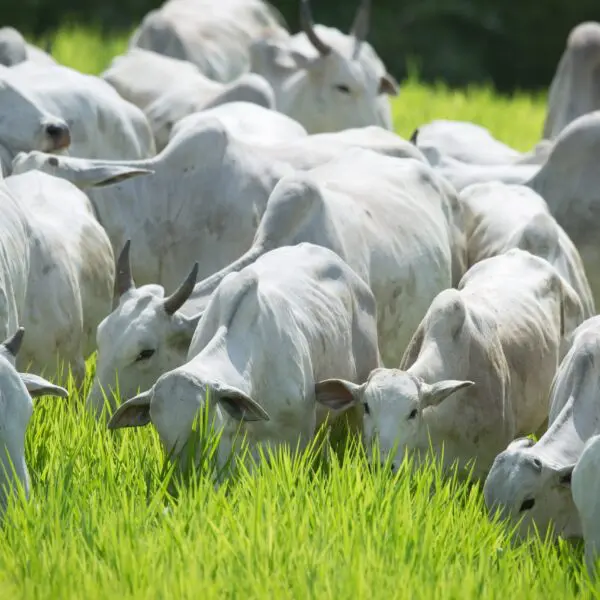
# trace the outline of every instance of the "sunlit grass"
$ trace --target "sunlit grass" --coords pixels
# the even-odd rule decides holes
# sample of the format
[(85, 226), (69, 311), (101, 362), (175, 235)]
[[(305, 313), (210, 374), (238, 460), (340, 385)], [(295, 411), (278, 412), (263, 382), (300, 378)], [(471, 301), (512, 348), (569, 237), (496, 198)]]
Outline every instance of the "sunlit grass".
[[(413, 477), (407, 464), (394, 476), (385, 468), (370, 469), (359, 449), (349, 448), (341, 461), (312, 463), (309, 455), (293, 460), (288, 453), (279, 453), (249, 476), (243, 469), (231, 483), (216, 489), (210, 469), (199, 469), (184, 486), (168, 467), (153, 428), (110, 432), (85, 413), (74, 392), (69, 401), (46, 397), (38, 401), (27, 435), (27, 460), (31, 471), (33, 495), (29, 503), (17, 496), (9, 508), (0, 540), (0, 598), (86, 598), (307, 598), (506, 599), (593, 597), (590, 585), (581, 568), (581, 551), (564, 542), (553, 544), (534, 539), (522, 544), (512, 543), (508, 526), (488, 520), (479, 486), (461, 484), (453, 477), (442, 477), (435, 464), (423, 468)], [(410, 80), (393, 106), (397, 131), (406, 137), (421, 123), (436, 118), (463, 119), (483, 124), (502, 140), (520, 149), (528, 149), (538, 140), (544, 112), (544, 99), (523, 95), (509, 100), (496, 97), (488, 88), (453, 92), (441, 86), (431, 88)], [(70, 28), (57, 34), (54, 52), (59, 61), (89, 73), (99, 73), (126, 44), (125, 35), (108, 41), (92, 32)]]

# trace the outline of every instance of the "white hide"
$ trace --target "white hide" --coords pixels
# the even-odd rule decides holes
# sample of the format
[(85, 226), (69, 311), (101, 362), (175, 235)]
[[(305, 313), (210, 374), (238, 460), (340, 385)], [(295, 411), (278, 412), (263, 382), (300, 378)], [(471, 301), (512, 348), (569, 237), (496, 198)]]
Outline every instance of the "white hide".
[(109, 424), (110, 428), (145, 425), (150, 422), (154, 425), (167, 452), (181, 458), (192, 431), (194, 418), (205, 402), (208, 392), (215, 404), (211, 406), (217, 430), (222, 432), (219, 444), (219, 463), (223, 463), (237, 447), (236, 436), (245, 435), (254, 457), (258, 459), (258, 448), (287, 446), (292, 450), (305, 448), (325, 415), (316, 413), (315, 386), (320, 380), (342, 373), (351, 381), (359, 380), (380, 363), (377, 345), (374, 298), (367, 285), (332, 251), (308, 243), (274, 250), (240, 272), (229, 275), (218, 287), (197, 328), (186, 364), (162, 376), (150, 390), (123, 404), (114, 414)]
[(599, 502), (600, 494), (600, 436), (596, 435), (588, 440), (581, 455), (572, 473), (572, 496), (580, 519), (585, 546), (585, 560), (588, 571), (592, 579), (596, 579), (596, 565), (600, 549), (600, 506)]
[(18, 373), (15, 367), (15, 357), (18, 353), (25, 331), (21, 328), (8, 339), (0, 345), (0, 514), (0, 519), (4, 516), (10, 496), (14, 491), (14, 486), (17, 482), (22, 488), (27, 499), (30, 494), (30, 480), (25, 457), (25, 435), (33, 410), (32, 397), (48, 395), (68, 397), (67, 390), (54, 385), (40, 377), (29, 373)]
[(153, 137), (146, 118), (140, 109), (121, 98), (113, 88), (101, 79), (59, 65), (49, 66), (39, 65), (28, 61), (6, 71), (6, 79), (23, 90), (47, 111), (60, 117), (69, 124), (71, 136), (69, 154), (83, 158), (114, 159), (139, 159), (152, 156), (155, 152)]
[(600, 151), (600, 110), (580, 117), (569, 124), (557, 137), (547, 160), (538, 173), (526, 184), (544, 198), (552, 214), (576, 246), (582, 259), (596, 304), (600, 301), (600, 245), (598, 241), (597, 231), (600, 226), (600, 172), (597, 165), (596, 157)]
[(206, 76), (215, 81), (231, 82), (249, 69), (249, 48), (253, 41), (267, 37), (284, 38), (288, 36), (285, 24), (279, 13), (269, 4), (260, 0), (173, 0), (167, 0), (161, 7), (148, 13), (132, 36), (129, 44), (130, 48), (142, 48), (170, 57), (191, 62)]
[(549, 90), (548, 99), (548, 108), (543, 130), (543, 139), (555, 139), (570, 122), (587, 113), (600, 109), (600, 23), (594, 22), (583, 22), (574, 27), (568, 37), (565, 50), (560, 60)]
[(566, 337), (582, 321), (580, 301), (576, 294), (546, 261), (519, 249), (513, 249), (504, 254), (480, 262), (467, 272), (456, 289), (445, 290), (436, 297), (415, 334), (399, 368), (376, 370), (360, 387), (336, 380), (322, 384), (319, 399), (329, 408), (340, 409), (362, 403), (365, 409), (364, 432), (367, 448), (378, 441), (382, 461), (390, 459), (392, 468), (397, 469), (406, 454), (412, 454), (420, 463), (431, 447), (447, 467), (456, 462), (462, 468), (469, 468), (475, 459), (473, 474), (476, 478), (484, 477), (497, 455), (516, 435), (534, 432), (543, 425), (548, 415), (548, 395)]
[(555, 375), (550, 398), (551, 406), (548, 429), (536, 443), (530, 439), (515, 440), (495, 460), (484, 487), (485, 502), (492, 513), (499, 511), (503, 517), (511, 519), (515, 524), (520, 518), (519, 533), (523, 536), (530, 532), (534, 523), (543, 538), (552, 523), (554, 535), (576, 537), (581, 535), (581, 526), (569, 487), (573, 466), (580, 456), (587, 440), (600, 431), (600, 389), (597, 364), (600, 360), (600, 317), (593, 317), (580, 325), (574, 332), (571, 347)]
[(528, 187), (517, 185), (508, 185), (498, 182), (471, 185), (462, 191), (459, 197), (464, 213), (464, 229), (467, 241), (468, 267), (484, 259), (503, 253), (512, 248), (520, 248), (547, 260), (573, 288), (581, 298), (585, 319), (595, 315), (594, 301), (579, 253), (573, 243), (551, 215), (547, 205), (543, 199)]
[[(85, 359), (95, 350), (95, 334), (97, 326), (110, 311), (114, 277), (114, 258), (108, 237), (95, 218), (91, 204), (83, 192), (67, 181), (36, 171), (32, 171), (21, 175), (13, 175), (3, 180), (3, 186), (18, 206), (24, 234), (19, 246), (27, 248), (22, 256), (15, 249), (9, 259), (21, 262), (27, 257), (21, 276), (24, 280), (26, 293), (16, 304), (18, 322), (29, 331), (19, 355), (19, 364), (24, 368), (30, 365), (35, 370), (53, 378), (60, 372), (59, 360), (64, 360), (66, 368), (71, 368), (78, 384), (85, 378)], [(5, 331), (14, 327), (14, 319), (2, 323)], [(8, 197), (2, 208), (4, 216)]]

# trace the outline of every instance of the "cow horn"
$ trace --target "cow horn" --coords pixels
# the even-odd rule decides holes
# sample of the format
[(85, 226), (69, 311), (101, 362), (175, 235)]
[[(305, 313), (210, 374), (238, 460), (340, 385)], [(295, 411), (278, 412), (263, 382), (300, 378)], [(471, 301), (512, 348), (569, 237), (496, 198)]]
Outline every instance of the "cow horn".
[(350, 34), (354, 38), (355, 42), (353, 54), (353, 59), (357, 59), (361, 46), (362, 42), (366, 39), (369, 29), (370, 24), (371, 0), (362, 0), (357, 10)]
[(116, 262), (116, 267), (113, 302), (113, 310), (118, 306), (121, 296), (128, 291), (135, 288), (135, 284), (132, 278), (130, 260), (130, 250), (131, 240), (127, 240)]
[(10, 337), (2, 343), (2, 347), (13, 357), (16, 357), (21, 347), (25, 332), (25, 330), (23, 327), (19, 327), (15, 333)]
[(322, 56), (328, 55), (331, 51), (331, 47), (320, 39), (314, 30), (314, 24), (310, 7), (309, 0), (300, 0), (300, 22), (303, 30), (311, 43)]
[(175, 292), (164, 300), (164, 310), (168, 315), (172, 315), (181, 308), (193, 292), (198, 273), (199, 266), (196, 261), (190, 273), (186, 279)]

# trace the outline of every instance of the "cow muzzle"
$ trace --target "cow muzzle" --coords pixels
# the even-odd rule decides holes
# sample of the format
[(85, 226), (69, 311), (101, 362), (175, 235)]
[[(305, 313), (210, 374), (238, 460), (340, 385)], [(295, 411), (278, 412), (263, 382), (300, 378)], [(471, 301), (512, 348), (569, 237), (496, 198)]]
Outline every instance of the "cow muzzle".
[(45, 124), (44, 129), (45, 134), (50, 143), (50, 151), (56, 151), (65, 149), (69, 147), (71, 143), (71, 137), (70, 130), (67, 124), (63, 122), (58, 121)]

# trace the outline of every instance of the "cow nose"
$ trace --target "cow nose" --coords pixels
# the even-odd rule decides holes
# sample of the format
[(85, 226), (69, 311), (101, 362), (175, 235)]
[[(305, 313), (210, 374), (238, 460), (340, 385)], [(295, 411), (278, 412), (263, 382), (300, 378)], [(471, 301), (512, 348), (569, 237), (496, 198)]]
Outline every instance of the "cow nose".
[(65, 124), (54, 123), (46, 125), (45, 129), (48, 136), (52, 141), (55, 150), (67, 148), (71, 144), (71, 139), (69, 127)]

